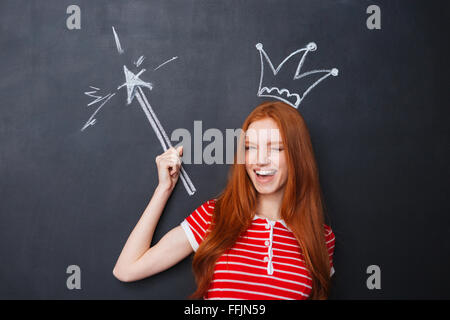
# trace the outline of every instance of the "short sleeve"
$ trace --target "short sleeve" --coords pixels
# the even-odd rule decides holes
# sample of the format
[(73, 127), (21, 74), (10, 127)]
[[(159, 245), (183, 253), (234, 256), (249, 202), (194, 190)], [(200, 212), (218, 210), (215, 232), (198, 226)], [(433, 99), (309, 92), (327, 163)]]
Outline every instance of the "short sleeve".
[(209, 232), (209, 228), (212, 220), (212, 215), (214, 210), (215, 200), (208, 200), (201, 205), (196, 209), (185, 219), (183, 221), (181, 225), (194, 251), (196, 251), (201, 243), (205, 238)]
[(336, 272), (335, 271), (333, 263), (333, 257), (335, 245), (335, 236), (332, 230), (329, 226), (325, 225), (325, 237), (326, 245), (327, 247), (330, 260), (331, 271), (330, 276), (334, 276), (332, 275)]

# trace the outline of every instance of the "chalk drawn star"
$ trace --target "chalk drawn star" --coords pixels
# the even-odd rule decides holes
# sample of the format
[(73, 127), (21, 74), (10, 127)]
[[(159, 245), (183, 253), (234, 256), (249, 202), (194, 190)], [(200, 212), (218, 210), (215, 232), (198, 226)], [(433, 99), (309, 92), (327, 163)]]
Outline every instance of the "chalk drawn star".
[(127, 90), (127, 104), (131, 104), (136, 94), (136, 89), (139, 87), (146, 87), (150, 89), (151, 91), (152, 87), (153, 87), (151, 83), (143, 81), (139, 77), (144, 71), (145, 73), (145, 69), (142, 69), (139, 73), (135, 74), (132, 72), (124, 65), (123, 67), (125, 76), (125, 82), (116, 89), (119, 89), (125, 86), (126, 86)]

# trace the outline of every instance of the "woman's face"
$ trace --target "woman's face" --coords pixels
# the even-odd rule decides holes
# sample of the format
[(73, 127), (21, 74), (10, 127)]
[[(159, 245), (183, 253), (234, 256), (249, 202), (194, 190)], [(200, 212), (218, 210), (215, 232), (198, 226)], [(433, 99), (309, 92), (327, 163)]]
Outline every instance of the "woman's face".
[(246, 132), (245, 149), (245, 163), (247, 173), (252, 181), (255, 188), (259, 194), (269, 195), (284, 191), (285, 185), (287, 180), (288, 174), (285, 146), (283, 144), (280, 132), (276, 122), (270, 118), (265, 118), (252, 122), (249, 126)]

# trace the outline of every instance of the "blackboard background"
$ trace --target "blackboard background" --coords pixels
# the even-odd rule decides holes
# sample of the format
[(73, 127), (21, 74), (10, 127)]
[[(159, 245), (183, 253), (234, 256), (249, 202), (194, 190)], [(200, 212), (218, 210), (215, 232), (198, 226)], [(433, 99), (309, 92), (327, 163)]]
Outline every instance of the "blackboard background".
[[(93, 100), (84, 94), (93, 85), (108, 93), (124, 82), (122, 65), (130, 65), (141, 55), (145, 56), (142, 79), (153, 83), (155, 87), (149, 94), (151, 103), (168, 134), (177, 128), (187, 128), (192, 134), (194, 120), (203, 120), (203, 130), (210, 128), (239, 128), (248, 113), (264, 99), (257, 97), (260, 63), (255, 44), (261, 42), (275, 63), (310, 41), (317, 42), (318, 49), (305, 64), (305, 70), (338, 67), (340, 74), (321, 83), (305, 98), (299, 109), (309, 126), (320, 170), (321, 181), (328, 208), (329, 222), (337, 236), (334, 285), (331, 299), (389, 299), (450, 298), (449, 181), (448, 75), (446, 22), (449, 15), (444, 1), (366, 1), (362, 0), (254, 1), (0, 1), (0, 199), (0, 299), (185, 299), (194, 289), (190, 258), (156, 276), (134, 283), (121, 283), (112, 276), (112, 268), (129, 233), (145, 208), (158, 181), (154, 158), (163, 151), (144, 114), (135, 101), (127, 107), (125, 89), (119, 90), (98, 115), (96, 124), (84, 131), (79, 131), (95, 109), (86, 105)], [(155, 233), (154, 242), (179, 223), (201, 203), (215, 196), (225, 186), (228, 165), (185, 165), (198, 192), (190, 198), (180, 182), (168, 203)], [(68, 290), (66, 286), (66, 267), (73, 264), (81, 267), (81, 290)], [(368, 30), (366, 8), (373, 3), (381, 7), (382, 30)], [(68, 30), (66, 9), (72, 3), (81, 7), (81, 30)], [(366, 268), (373, 263), (381, 268), (381, 290), (368, 290)], [(111, 26), (115, 26), (125, 53), (117, 55)], [(174, 56), (179, 58), (155, 71), (154, 67)]]

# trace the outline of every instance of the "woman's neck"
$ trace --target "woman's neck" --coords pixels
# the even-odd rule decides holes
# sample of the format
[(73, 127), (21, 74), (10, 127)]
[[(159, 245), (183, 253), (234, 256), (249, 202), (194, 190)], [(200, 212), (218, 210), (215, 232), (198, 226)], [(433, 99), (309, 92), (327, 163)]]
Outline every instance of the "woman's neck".
[(281, 206), (284, 194), (284, 190), (280, 190), (279, 192), (271, 194), (258, 194), (257, 199), (257, 203), (256, 214), (261, 217), (266, 218), (270, 220), (281, 220)]

